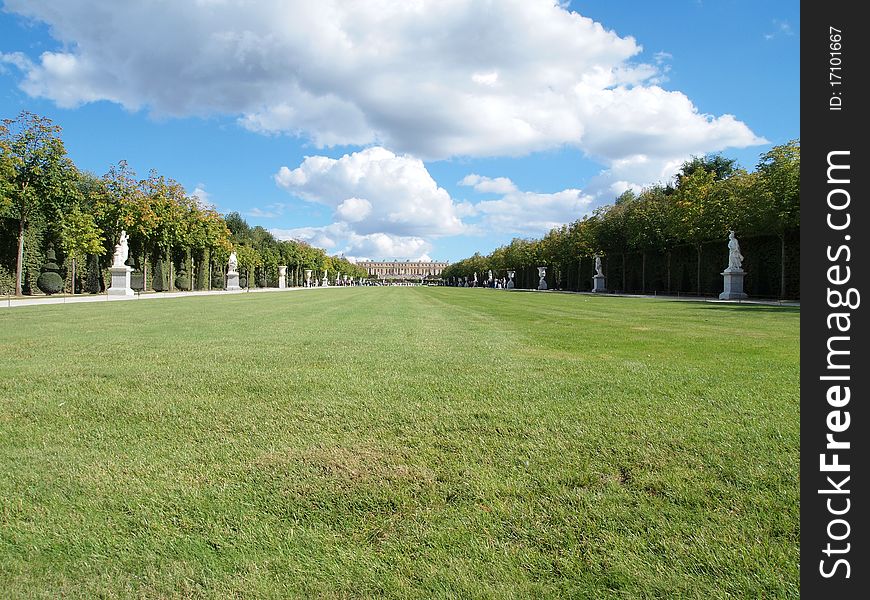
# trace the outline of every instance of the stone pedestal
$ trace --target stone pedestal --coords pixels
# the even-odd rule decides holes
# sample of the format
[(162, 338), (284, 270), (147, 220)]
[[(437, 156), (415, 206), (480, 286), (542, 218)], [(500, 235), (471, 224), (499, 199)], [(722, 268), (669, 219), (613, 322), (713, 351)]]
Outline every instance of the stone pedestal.
[(719, 299), (726, 300), (744, 299), (748, 297), (744, 290), (744, 282), (745, 272), (741, 270), (730, 271), (727, 269), (722, 273), (724, 280), (724, 291), (719, 295)]
[(108, 296), (113, 297), (131, 297), (136, 295), (131, 287), (131, 273), (134, 269), (125, 265), (121, 266), (114, 266), (110, 268), (111, 276), (111, 286), (107, 291)]
[(606, 292), (605, 285), (605, 275), (593, 275), (593, 287), (592, 292)]
[(279, 264), (278, 268), (279, 272), (279, 276), (278, 285), (279, 289), (283, 289), (287, 287), (286, 282), (286, 276), (287, 266), (280, 266)]
[(228, 271), (227, 274), (227, 285), (226, 289), (229, 291), (237, 291), (241, 289), (239, 282), (239, 273), (236, 271)]

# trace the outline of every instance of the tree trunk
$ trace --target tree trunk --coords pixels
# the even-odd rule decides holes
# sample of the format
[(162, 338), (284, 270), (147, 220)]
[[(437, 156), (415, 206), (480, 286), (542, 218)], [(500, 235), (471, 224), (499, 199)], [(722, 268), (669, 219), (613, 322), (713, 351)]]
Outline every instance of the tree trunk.
[(642, 293), (646, 294), (645, 275), (645, 271), (646, 253), (644, 250), (642, 253)]
[(168, 291), (173, 293), (174, 289), (174, 266), (171, 253), (171, 245), (168, 245), (166, 254), (169, 265), (169, 274)]
[(577, 291), (581, 291), (582, 279), (582, 257), (578, 257), (578, 270)]
[(143, 250), (142, 262), (143, 282), (143, 286), (142, 291), (144, 292), (148, 290), (147, 281), (147, 276), (148, 272), (147, 265), (147, 252)]
[(697, 250), (697, 274), (696, 272), (697, 295), (701, 297), (701, 244), (698, 244), (696, 248)]
[(626, 255), (623, 251), (622, 256), (622, 290), (624, 294), (626, 291)]
[(670, 295), (671, 292), (671, 252), (672, 251), (668, 250), (667, 255), (667, 290)]
[(72, 259), (72, 274), (71, 291), (72, 295), (75, 295), (76, 267), (76, 260), (74, 256)]
[(785, 299), (786, 293), (786, 287), (785, 264), (785, 252), (786, 248), (785, 241), (785, 234), (784, 232), (780, 235), (781, 243), (781, 280), (780, 295), (780, 299)]
[(16, 271), (16, 281), (15, 294), (18, 296), (22, 295), (23, 263), (24, 240), (25, 220), (23, 217), (19, 220), (18, 245)]

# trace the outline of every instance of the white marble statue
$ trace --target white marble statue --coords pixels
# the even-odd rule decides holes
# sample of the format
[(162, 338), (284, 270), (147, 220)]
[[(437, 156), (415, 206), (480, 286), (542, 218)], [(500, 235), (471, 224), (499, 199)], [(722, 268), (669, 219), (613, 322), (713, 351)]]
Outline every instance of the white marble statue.
[(603, 276), (601, 260), (601, 257), (595, 254), (594, 259), (595, 275), (598, 276)]
[(537, 267), (539, 276), (539, 281), (538, 290), (544, 290), (548, 289), (547, 286), (545, 277), (546, 277), (546, 266), (542, 267)]
[(113, 258), (113, 267), (124, 267), (129, 255), (128, 235), (127, 235), (125, 230), (122, 230), (119, 242), (115, 247)]
[(238, 261), (236, 253), (232, 251), (229, 257), (228, 264), (228, 272), (237, 272), (238, 266)]
[(740, 251), (739, 243), (735, 236), (735, 232), (733, 230), (729, 232), (729, 240), (728, 244), (729, 252), (729, 259), (728, 266), (726, 270), (730, 272), (742, 270), (742, 261), (744, 258)]

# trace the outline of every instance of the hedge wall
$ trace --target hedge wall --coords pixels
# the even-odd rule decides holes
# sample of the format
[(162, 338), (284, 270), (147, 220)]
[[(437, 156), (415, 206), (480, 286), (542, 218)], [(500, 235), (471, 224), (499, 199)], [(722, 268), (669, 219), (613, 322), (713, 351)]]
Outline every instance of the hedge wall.
[[(663, 252), (610, 253), (602, 257), (602, 266), (608, 291), (627, 293), (717, 297), (723, 288), (722, 272), (728, 263), (728, 250), (725, 240), (701, 243), (700, 252), (700, 287), (698, 283), (698, 249), (691, 245), (682, 245)], [(744, 258), (743, 267), (747, 274), (744, 283), (746, 293), (754, 298), (799, 300), (800, 296), (800, 261), (799, 228), (785, 233), (785, 293), (781, 294), (782, 237), (771, 235), (738, 238)], [(576, 291), (592, 291), (594, 262), (590, 256), (563, 263), (548, 266), (546, 280), (549, 288)], [(516, 287), (522, 289), (536, 289), (538, 285), (537, 267), (518, 268), (515, 280)], [(497, 272), (494, 277), (505, 276), (506, 272)]]

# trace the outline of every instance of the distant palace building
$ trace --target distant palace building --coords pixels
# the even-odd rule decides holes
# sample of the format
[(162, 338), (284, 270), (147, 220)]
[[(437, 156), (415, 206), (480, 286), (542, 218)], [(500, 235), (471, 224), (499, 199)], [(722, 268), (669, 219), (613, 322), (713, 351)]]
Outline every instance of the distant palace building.
[(369, 275), (374, 276), (380, 279), (419, 279), (427, 277), (440, 277), (441, 272), (449, 265), (449, 262), (441, 262), (431, 261), (427, 262), (417, 261), (360, 261), (355, 263), (368, 271)]

